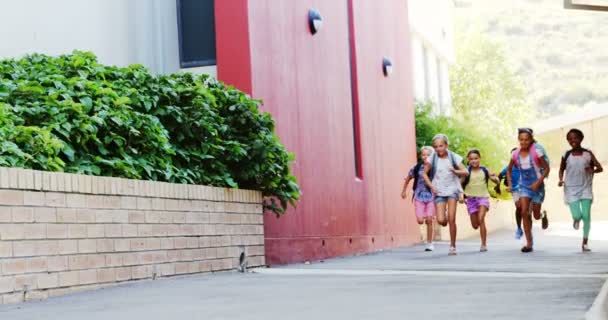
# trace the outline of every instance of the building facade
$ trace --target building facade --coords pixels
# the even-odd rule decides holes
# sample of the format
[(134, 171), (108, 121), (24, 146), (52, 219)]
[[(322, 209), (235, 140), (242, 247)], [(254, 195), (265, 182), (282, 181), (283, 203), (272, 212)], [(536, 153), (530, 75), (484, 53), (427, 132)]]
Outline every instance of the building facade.
[[(192, 38), (181, 41), (188, 28), (197, 28), (203, 31), (213, 30), (213, 0), (192, 1), (160, 0), (58, 0), (54, 1), (36, 0), (22, 0), (18, 1), (5, 1), (0, 12), (0, 36), (5, 43), (0, 48), (0, 58), (17, 57), (31, 53), (43, 53), (54, 55), (68, 53), (74, 50), (91, 51), (97, 55), (101, 63), (122, 66), (136, 63), (144, 65), (157, 73), (174, 73), (182, 70), (216, 74), (214, 57), (198, 64), (189, 64), (188, 56), (183, 57), (182, 51), (187, 51)], [(197, 10), (197, 15), (187, 16), (192, 2)], [(188, 24), (192, 20), (200, 20), (200, 24), (192, 23)], [(205, 25), (204, 21), (211, 21)], [(203, 5), (196, 6), (197, 2)]]
[(454, 5), (453, 0), (408, 0), (412, 57), (414, 96), (417, 102), (433, 102), (435, 114), (450, 114), (452, 106), (449, 73), (449, 67), (454, 61), (454, 55), (453, 13)]
[(583, 146), (592, 150), (599, 162), (608, 163), (608, 148), (603, 142), (603, 136), (608, 128), (608, 104), (599, 104), (591, 103), (577, 112), (568, 113), (553, 117), (539, 122), (534, 125), (536, 136), (543, 144), (547, 150), (550, 159), (557, 159), (551, 162), (553, 166), (559, 167), (559, 160), (566, 150), (571, 149), (565, 137), (570, 129), (576, 128), (584, 132), (585, 137)]
[[(303, 190), (302, 201), (281, 218), (265, 215), (266, 257), (269, 264), (290, 263), (372, 251), (414, 243), (420, 237), (411, 202), (400, 199), (401, 185), (408, 168), (416, 162), (412, 57), (411, 38), (418, 33), (410, 31), (408, 2), (397, 0), (308, 0), (288, 1), (266, 0), (58, 0), (21, 0), (12, 2), (0, 14), (0, 35), (12, 45), (0, 47), (0, 57), (12, 57), (34, 52), (57, 54), (69, 52), (75, 49), (94, 51), (102, 63), (121, 65), (140, 63), (159, 73), (199, 71), (217, 74), (218, 78), (264, 101), (263, 109), (274, 115), (281, 140), (297, 159), (292, 168)], [(436, 57), (428, 59), (428, 67), (438, 75), (448, 68)], [(443, 102), (445, 85), (438, 81), (427, 86)], [(311, 24), (311, 16), (317, 16), (317, 23)]]

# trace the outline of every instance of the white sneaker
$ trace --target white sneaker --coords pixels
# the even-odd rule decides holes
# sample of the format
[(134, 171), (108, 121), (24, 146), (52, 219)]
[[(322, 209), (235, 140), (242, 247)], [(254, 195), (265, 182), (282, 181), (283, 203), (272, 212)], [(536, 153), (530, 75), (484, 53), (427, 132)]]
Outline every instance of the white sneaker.
[(488, 251), (487, 246), (481, 246), (480, 248), (480, 252), (487, 252)]
[(588, 246), (587, 244), (586, 244), (582, 246), (582, 252), (591, 252), (591, 250)]
[(427, 243), (425, 249), (426, 252), (429, 252), (434, 251), (434, 247), (433, 243)]
[(456, 248), (454, 247), (450, 247), (449, 251), (449, 255), (452, 256), (453, 256), (457, 255)]

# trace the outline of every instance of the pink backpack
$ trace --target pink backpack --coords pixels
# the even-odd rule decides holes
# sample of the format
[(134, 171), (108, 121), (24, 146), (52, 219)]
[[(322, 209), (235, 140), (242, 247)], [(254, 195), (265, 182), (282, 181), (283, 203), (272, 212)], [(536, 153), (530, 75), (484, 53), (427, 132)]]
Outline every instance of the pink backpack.
[[(529, 151), (530, 154), (536, 167), (540, 168), (541, 166), (538, 153), (537, 152), (537, 143), (536, 145), (535, 143), (530, 146)], [(517, 148), (512, 154), (512, 159), (514, 164), (518, 167), (520, 167), (519, 162), (520, 148)], [(546, 160), (548, 159), (547, 157)]]

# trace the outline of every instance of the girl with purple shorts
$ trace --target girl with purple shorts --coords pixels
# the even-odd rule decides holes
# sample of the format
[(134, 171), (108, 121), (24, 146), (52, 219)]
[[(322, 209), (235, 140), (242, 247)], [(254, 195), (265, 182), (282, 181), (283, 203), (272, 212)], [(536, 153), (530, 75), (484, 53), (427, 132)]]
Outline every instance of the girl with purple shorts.
[(480, 151), (476, 149), (471, 149), (467, 155), (469, 176), (464, 179), (463, 184), (467, 208), (470, 218), (472, 227), (476, 230), (480, 230), (481, 243), (480, 252), (487, 252), (487, 231), (485, 223), (485, 218), (490, 206), (490, 195), (488, 189), (488, 182), (491, 181), (498, 185), (500, 182), (497, 175), (491, 172), (486, 168), (481, 165), (481, 156)]
[(427, 241), (425, 251), (434, 251), (433, 238), (433, 220), (435, 216), (435, 210), (434, 197), (432, 191), (425, 184), (423, 177), (426, 161), (432, 154), (434, 150), (430, 147), (421, 147), (420, 156), (421, 161), (413, 167), (411, 169), (405, 181), (401, 195), (403, 199), (407, 198), (407, 188), (411, 180), (414, 179), (413, 192), (413, 199), (415, 208), (415, 212), (419, 225), (426, 224), (427, 232)]

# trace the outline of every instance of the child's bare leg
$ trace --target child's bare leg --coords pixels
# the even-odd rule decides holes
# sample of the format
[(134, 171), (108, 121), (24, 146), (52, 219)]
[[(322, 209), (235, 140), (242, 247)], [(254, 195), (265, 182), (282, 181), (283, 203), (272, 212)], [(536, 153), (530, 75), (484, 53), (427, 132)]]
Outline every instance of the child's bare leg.
[(478, 214), (479, 224), (480, 230), (481, 244), (484, 248), (486, 246), (487, 234), (487, 230), (485, 222), (485, 218), (488, 210), (489, 209), (484, 206), (480, 206)]
[(447, 204), (446, 202), (436, 203), (436, 212), (437, 220), (438, 224), (445, 227), (448, 224), (446, 216), (446, 208)]
[(478, 213), (473, 213), (475, 214), (469, 214), (470, 219), (472, 228), (476, 230), (478, 229), (480, 224), (479, 219)]
[(456, 238), (457, 232), (456, 220), (457, 200), (450, 198), (448, 200), (448, 214), (450, 237), (450, 243), (451, 247), (455, 247)]
[(533, 215), (535, 220), (540, 220), (542, 216), (541, 215), (541, 204), (533, 203), (531, 203)]
[(427, 236), (427, 243), (432, 243), (433, 239), (433, 219), (430, 217), (429, 216), (426, 220)]
[(547, 229), (549, 224), (548, 218), (545, 211), (544, 216), (541, 210), (542, 210), (542, 204), (538, 203), (533, 203), (531, 204), (533, 213), (535, 219), (538, 220), (542, 217), (542, 227), (543, 229)]
[(522, 219), (524, 232), (526, 239), (526, 243), (527, 241), (526, 247), (530, 248), (533, 246), (532, 231), (532, 220), (530, 216), (530, 210), (529, 210), (531, 203), (529, 198), (520, 198), (521, 207)]
[(515, 202), (516, 211), (515, 212), (515, 217), (517, 226), (520, 230), (522, 227), (522, 221), (521, 206), (520, 201), (516, 201), (518, 202)]

